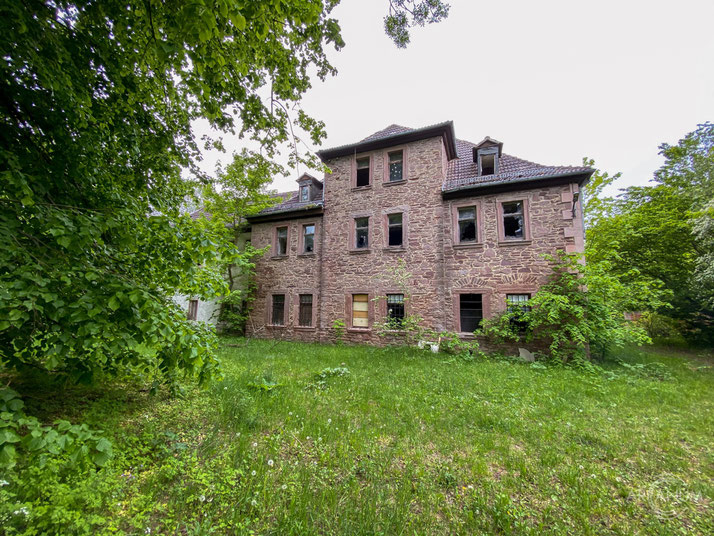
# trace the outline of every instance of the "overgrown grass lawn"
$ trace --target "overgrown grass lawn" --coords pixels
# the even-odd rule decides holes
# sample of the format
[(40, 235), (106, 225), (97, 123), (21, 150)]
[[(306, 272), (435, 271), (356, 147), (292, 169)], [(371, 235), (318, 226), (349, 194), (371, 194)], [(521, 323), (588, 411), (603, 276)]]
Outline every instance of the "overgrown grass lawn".
[(615, 361), (593, 371), (492, 359), (471, 361), (409, 349), (382, 349), (223, 339), (222, 353), (225, 379), (204, 390), (192, 389), (184, 400), (118, 389), (78, 405), (71, 399), (57, 410), (111, 432), (117, 456), (110, 466), (90, 479), (78, 492), (95, 495), (82, 515), (95, 516), (97, 533), (116, 531), (139, 534), (275, 534), (714, 534), (713, 393), (714, 371), (708, 359), (656, 349), (622, 352)]

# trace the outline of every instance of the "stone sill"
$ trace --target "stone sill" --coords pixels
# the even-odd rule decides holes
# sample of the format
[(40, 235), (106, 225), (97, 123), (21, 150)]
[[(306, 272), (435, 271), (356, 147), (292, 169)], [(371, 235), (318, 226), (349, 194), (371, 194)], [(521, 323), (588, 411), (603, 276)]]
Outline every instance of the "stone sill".
[(293, 329), (300, 331), (314, 331), (317, 329), (316, 326), (294, 326)]
[(405, 252), (408, 250), (404, 247), (396, 247), (392, 246), (394, 247), (384, 247), (382, 251), (387, 252), (400, 253)]
[(372, 184), (365, 186), (356, 186), (351, 188), (352, 191), (355, 192), (371, 190), (372, 188)]
[(373, 329), (369, 328), (364, 328), (348, 327), (347, 326), (346, 331), (352, 333), (371, 333)]
[(284, 260), (288, 258), (289, 257), (286, 253), (286, 255), (274, 255), (270, 257), (270, 260)]
[(288, 327), (285, 325), (277, 325), (267, 324), (266, 327), (272, 329), (285, 329)]
[(395, 186), (404, 184), (408, 183), (406, 179), (403, 179), (399, 181), (385, 181), (383, 182), (383, 186)]
[(483, 243), (459, 243), (451, 245), (455, 249), (483, 249)]
[(503, 241), (499, 241), (498, 244), (500, 246), (508, 246), (515, 245), (513, 246), (524, 245), (528, 245), (532, 244), (532, 240), (528, 239), (529, 240), (517, 240)]
[(312, 252), (314, 253), (306, 253), (298, 254), (297, 257), (307, 258), (316, 257), (316, 253)]
[(349, 250), (349, 254), (366, 254), (371, 253), (372, 250), (369, 248), (365, 248), (361, 249), (353, 249)]

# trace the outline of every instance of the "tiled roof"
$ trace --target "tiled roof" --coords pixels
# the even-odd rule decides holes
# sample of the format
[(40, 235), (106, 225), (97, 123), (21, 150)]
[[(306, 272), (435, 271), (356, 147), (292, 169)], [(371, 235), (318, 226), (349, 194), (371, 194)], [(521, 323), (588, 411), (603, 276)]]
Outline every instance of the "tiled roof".
[(477, 163), (473, 159), (473, 148), (477, 145), (467, 141), (456, 139), (457, 158), (448, 162), (447, 175), (443, 187), (444, 192), (477, 186), (526, 181), (532, 179), (591, 172), (592, 168), (580, 166), (546, 166), (521, 159), (504, 153), (499, 159), (498, 173), (493, 175), (479, 176)]
[(414, 129), (394, 124), (392, 124), (385, 128), (372, 134), (361, 140), (361, 142), (371, 141), (384, 138), (391, 136), (408, 132), (414, 130)]
[(283, 201), (272, 206), (262, 210), (259, 214), (261, 215), (285, 212), (290, 212), (313, 207), (319, 207), (323, 204), (322, 200), (299, 201), (298, 196), (298, 191), (278, 193), (277, 196), (281, 197)]

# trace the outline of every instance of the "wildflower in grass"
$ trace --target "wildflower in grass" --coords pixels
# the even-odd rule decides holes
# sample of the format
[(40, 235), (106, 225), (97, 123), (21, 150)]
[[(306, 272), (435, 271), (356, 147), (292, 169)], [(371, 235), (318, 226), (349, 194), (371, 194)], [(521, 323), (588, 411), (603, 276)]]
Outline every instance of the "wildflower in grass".
[(328, 426), (330, 423), (331, 425), (332, 420), (330, 417), (327, 421)]
[(268, 466), (272, 467), (274, 465), (274, 461), (271, 459), (269, 459), (267, 463), (268, 465)]
[(283, 484), (282, 487), (281, 487), (283, 491), (287, 489), (287, 485), (285, 484)]
[(201, 495), (199, 498), (199, 499), (201, 502), (205, 502), (206, 498), (205, 495)]
[(251, 499), (251, 504), (253, 507), (257, 507), (258, 504), (256, 500), (254, 498), (252, 501)]
[(4, 480), (0, 480), (0, 487), (6, 486), (10, 484), (9, 483), (8, 481), (3, 479)]
[(257, 442), (253, 442), (252, 445), (253, 448), (256, 448), (258, 446)]
[(251, 473), (252, 476), (256, 476), (257, 473), (256, 470), (253, 470)]
[(289, 411), (289, 416), (292, 416), (293, 414), (292, 410), (290, 413)]
[(14, 515), (22, 515), (27, 516), (29, 515), (29, 511), (27, 507), (21, 507), (20, 509), (13, 511)]
[(148, 526), (145, 530), (145, 534), (150, 534), (151, 532), (151, 528), (149, 527)]

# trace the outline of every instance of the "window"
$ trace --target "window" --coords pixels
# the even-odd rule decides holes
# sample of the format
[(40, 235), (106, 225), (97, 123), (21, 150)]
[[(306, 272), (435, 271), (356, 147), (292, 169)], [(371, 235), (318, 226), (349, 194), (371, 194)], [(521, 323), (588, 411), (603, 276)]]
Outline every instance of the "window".
[(190, 320), (194, 320), (194, 322), (197, 318), (198, 304), (198, 300), (193, 299), (195, 300), (190, 300), (188, 304), (187, 319)]
[(388, 214), (388, 246), (403, 246), (403, 213)]
[(520, 331), (523, 332), (527, 329), (527, 324), (521, 317), (522, 314), (531, 310), (531, 309), (527, 304), (531, 298), (530, 294), (506, 294), (507, 304), (507, 310), (512, 313), (515, 313), (511, 320), (511, 324)]
[(483, 317), (482, 294), (459, 294), (459, 308), (460, 332), (467, 333), (473, 333), (479, 326)]
[(495, 174), (496, 170), (496, 154), (480, 154), (480, 159), (481, 175), (491, 175)]
[(369, 218), (367, 217), (355, 218), (355, 247), (358, 249), (363, 249), (368, 248), (369, 244), (368, 233), (369, 235)]
[(524, 239), (524, 218), (523, 201), (502, 202), (503, 218), (503, 222), (504, 238), (507, 240), (520, 239)]
[(283, 326), (285, 322), (285, 294), (274, 294), (272, 297), (271, 324), (278, 326)]
[(302, 185), (300, 189), (300, 201), (309, 201), (309, 185)]
[(288, 227), (278, 227), (276, 230), (276, 255), (281, 256), (287, 255), (288, 233)]
[(303, 225), (303, 253), (314, 253), (314, 245), (315, 225), (313, 224)]
[(311, 327), (313, 323), (313, 294), (300, 294), (299, 297), (299, 315), (298, 322), (299, 326), (304, 327)]
[(370, 157), (365, 157), (363, 158), (358, 158), (356, 161), (356, 181), (355, 186), (358, 187), (369, 186), (370, 182)]
[(404, 294), (387, 294), (386, 298), (387, 308), (387, 318), (395, 323), (400, 324), (403, 322), (405, 315)]
[(476, 211), (475, 207), (464, 207), (458, 209), (458, 242), (460, 243), (477, 242), (476, 221)]
[(403, 155), (403, 150), (388, 153), (389, 165), (389, 182), (397, 182), (403, 180), (403, 164), (404, 160)]
[(352, 327), (369, 327), (368, 310), (369, 303), (367, 294), (354, 294), (352, 297)]

